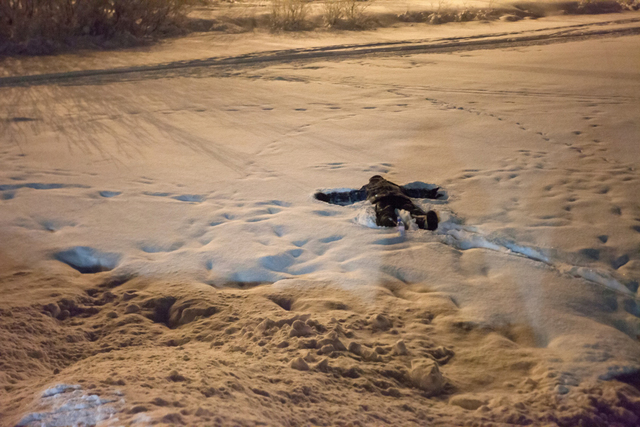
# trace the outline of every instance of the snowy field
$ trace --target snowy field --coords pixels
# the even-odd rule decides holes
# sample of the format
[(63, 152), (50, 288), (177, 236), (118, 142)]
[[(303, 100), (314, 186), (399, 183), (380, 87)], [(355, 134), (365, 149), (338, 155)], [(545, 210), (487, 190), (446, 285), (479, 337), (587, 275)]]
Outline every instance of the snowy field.
[[(534, 21), (456, 24), (308, 38), (281, 35), (239, 36), (221, 53), (208, 44), (210, 36), (194, 36), (146, 50), (5, 60), (0, 87), (0, 426), (127, 425), (460, 425), (637, 426), (640, 422), (640, 307), (637, 294), (640, 277), (640, 15), (636, 12), (595, 17), (552, 17)], [(371, 204), (332, 205), (313, 199), (314, 192), (356, 190), (377, 174), (397, 183), (440, 186), (446, 198), (416, 202), (439, 213), (441, 224), (436, 232), (377, 228)], [(18, 80), (15, 75), (50, 75)], [(278, 52), (285, 44), (297, 51)]]

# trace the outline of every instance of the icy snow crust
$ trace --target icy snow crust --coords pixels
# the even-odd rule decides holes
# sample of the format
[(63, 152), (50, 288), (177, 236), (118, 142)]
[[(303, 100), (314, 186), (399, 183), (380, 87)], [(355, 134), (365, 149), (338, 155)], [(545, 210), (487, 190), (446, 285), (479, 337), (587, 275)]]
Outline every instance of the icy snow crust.
[(38, 408), (38, 412), (33, 412), (26, 415), (15, 425), (19, 427), (71, 427), (93, 425), (106, 425), (104, 421), (109, 420), (109, 424), (117, 422), (117, 417), (113, 416), (122, 408), (124, 401), (120, 393), (116, 392), (106, 400), (95, 394), (87, 394), (80, 385), (59, 384), (44, 391), (40, 399), (35, 402)]

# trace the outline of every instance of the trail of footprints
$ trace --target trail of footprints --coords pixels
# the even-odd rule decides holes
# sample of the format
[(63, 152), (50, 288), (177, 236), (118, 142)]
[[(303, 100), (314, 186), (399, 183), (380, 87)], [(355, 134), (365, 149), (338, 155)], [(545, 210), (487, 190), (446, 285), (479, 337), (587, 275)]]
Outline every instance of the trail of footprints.
[[(607, 160), (601, 155), (608, 150), (600, 145), (601, 140), (597, 138), (593, 138), (589, 141), (585, 140), (582, 136), (585, 132), (581, 130), (574, 130), (571, 134), (575, 137), (562, 143), (569, 149), (575, 151), (580, 159), (599, 157), (604, 160)], [(463, 106), (432, 98), (426, 98), (426, 100), (431, 102), (435, 106), (440, 109), (447, 110), (457, 110), (481, 116), (487, 116), (493, 118), (499, 121), (506, 121), (505, 118), (493, 113), (484, 111), (470, 106)], [(544, 132), (534, 130), (519, 121), (514, 121), (513, 124), (523, 131), (533, 130), (544, 142), (554, 142), (550, 136)], [(581, 118), (588, 122), (588, 128), (595, 129), (601, 125), (593, 121), (595, 117), (586, 115)], [(598, 107), (595, 103), (589, 107)], [(593, 111), (598, 114), (598, 109)], [(470, 104), (475, 102), (469, 102)]]
[(550, 162), (547, 157), (548, 153), (545, 151), (534, 151), (521, 149), (523, 150), (517, 150), (517, 156), (506, 158), (500, 161), (500, 168), (491, 170), (481, 171), (478, 169), (465, 169), (461, 175), (456, 179), (463, 180), (477, 178), (488, 178), (495, 183), (519, 183), (521, 175), (536, 169), (549, 169)]
[(385, 162), (374, 164), (359, 164), (340, 162), (330, 162), (328, 163), (324, 163), (314, 166), (314, 169), (321, 171), (343, 171), (364, 172), (376, 174), (387, 174), (393, 170), (394, 164)]
[[(583, 248), (574, 253), (554, 254), (562, 261), (574, 265), (588, 265), (595, 262), (605, 264), (609, 270), (616, 271), (630, 263), (637, 255), (616, 244), (608, 245), (610, 233), (626, 229), (629, 242), (640, 241), (640, 213), (629, 198), (640, 183), (640, 174), (631, 166), (620, 165), (598, 170), (551, 166), (547, 153), (542, 151), (518, 150), (517, 155), (501, 161), (501, 168), (483, 171), (472, 169), (465, 170), (453, 181), (478, 180), (488, 193), (515, 190), (516, 196), (499, 202), (502, 215), (508, 216), (512, 211), (518, 211), (517, 216), (526, 218), (525, 223), (527, 227), (557, 227), (581, 225), (585, 227), (585, 232), (594, 234), (593, 246)], [(629, 283), (628, 276), (624, 282), (637, 290), (637, 277)], [(486, 220), (499, 221), (501, 216), (494, 215)], [(604, 234), (597, 234), (594, 230), (605, 230)], [(635, 273), (627, 272), (624, 276), (640, 273), (634, 269)]]
[[(480, 116), (485, 116), (493, 118), (499, 121), (506, 121), (505, 118), (490, 112), (486, 112), (476, 108), (468, 106), (463, 106), (432, 98), (426, 98), (426, 100), (430, 102), (439, 109), (446, 110), (456, 110), (473, 114)], [(543, 140), (547, 142), (551, 141), (551, 139), (545, 132), (536, 131), (536, 134)], [(520, 122), (513, 122), (513, 124), (523, 131), (531, 130)]]

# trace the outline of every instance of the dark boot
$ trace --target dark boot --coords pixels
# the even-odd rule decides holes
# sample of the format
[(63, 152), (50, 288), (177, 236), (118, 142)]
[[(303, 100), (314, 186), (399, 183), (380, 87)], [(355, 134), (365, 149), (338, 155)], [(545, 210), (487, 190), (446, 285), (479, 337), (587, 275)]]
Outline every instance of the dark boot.
[(432, 231), (437, 229), (438, 227), (438, 222), (439, 220), (437, 215), (436, 212), (432, 211), (428, 211), (426, 216), (427, 224), (427, 230), (431, 230)]

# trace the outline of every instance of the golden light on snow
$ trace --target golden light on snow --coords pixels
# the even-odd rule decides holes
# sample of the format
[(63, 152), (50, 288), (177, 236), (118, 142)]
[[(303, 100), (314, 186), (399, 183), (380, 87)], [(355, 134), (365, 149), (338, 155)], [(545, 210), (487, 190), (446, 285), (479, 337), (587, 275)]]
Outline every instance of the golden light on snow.
[[(197, 8), (198, 25), (227, 25), (141, 48), (2, 59), (0, 87), (0, 425), (359, 425), (550, 425), (638, 425), (640, 223), (638, 31), (637, 12), (612, 15), (553, 15), (534, 20), (533, 6), (509, 4), (505, 19), (431, 22), (414, 6), (375, 2), (367, 13), (390, 11), (395, 24), (365, 31), (349, 31), (320, 22), (314, 31), (239, 30), (247, 20), (212, 21), (211, 10), (235, 13), (239, 5), (232, 3)], [(313, 194), (347, 194), (362, 187), (375, 174), (414, 190), (440, 189), (442, 198), (411, 198), (421, 210), (438, 212), (438, 230), (418, 230), (405, 215), (407, 227), (376, 227), (374, 206), (363, 198), (345, 203), (325, 203)]]

